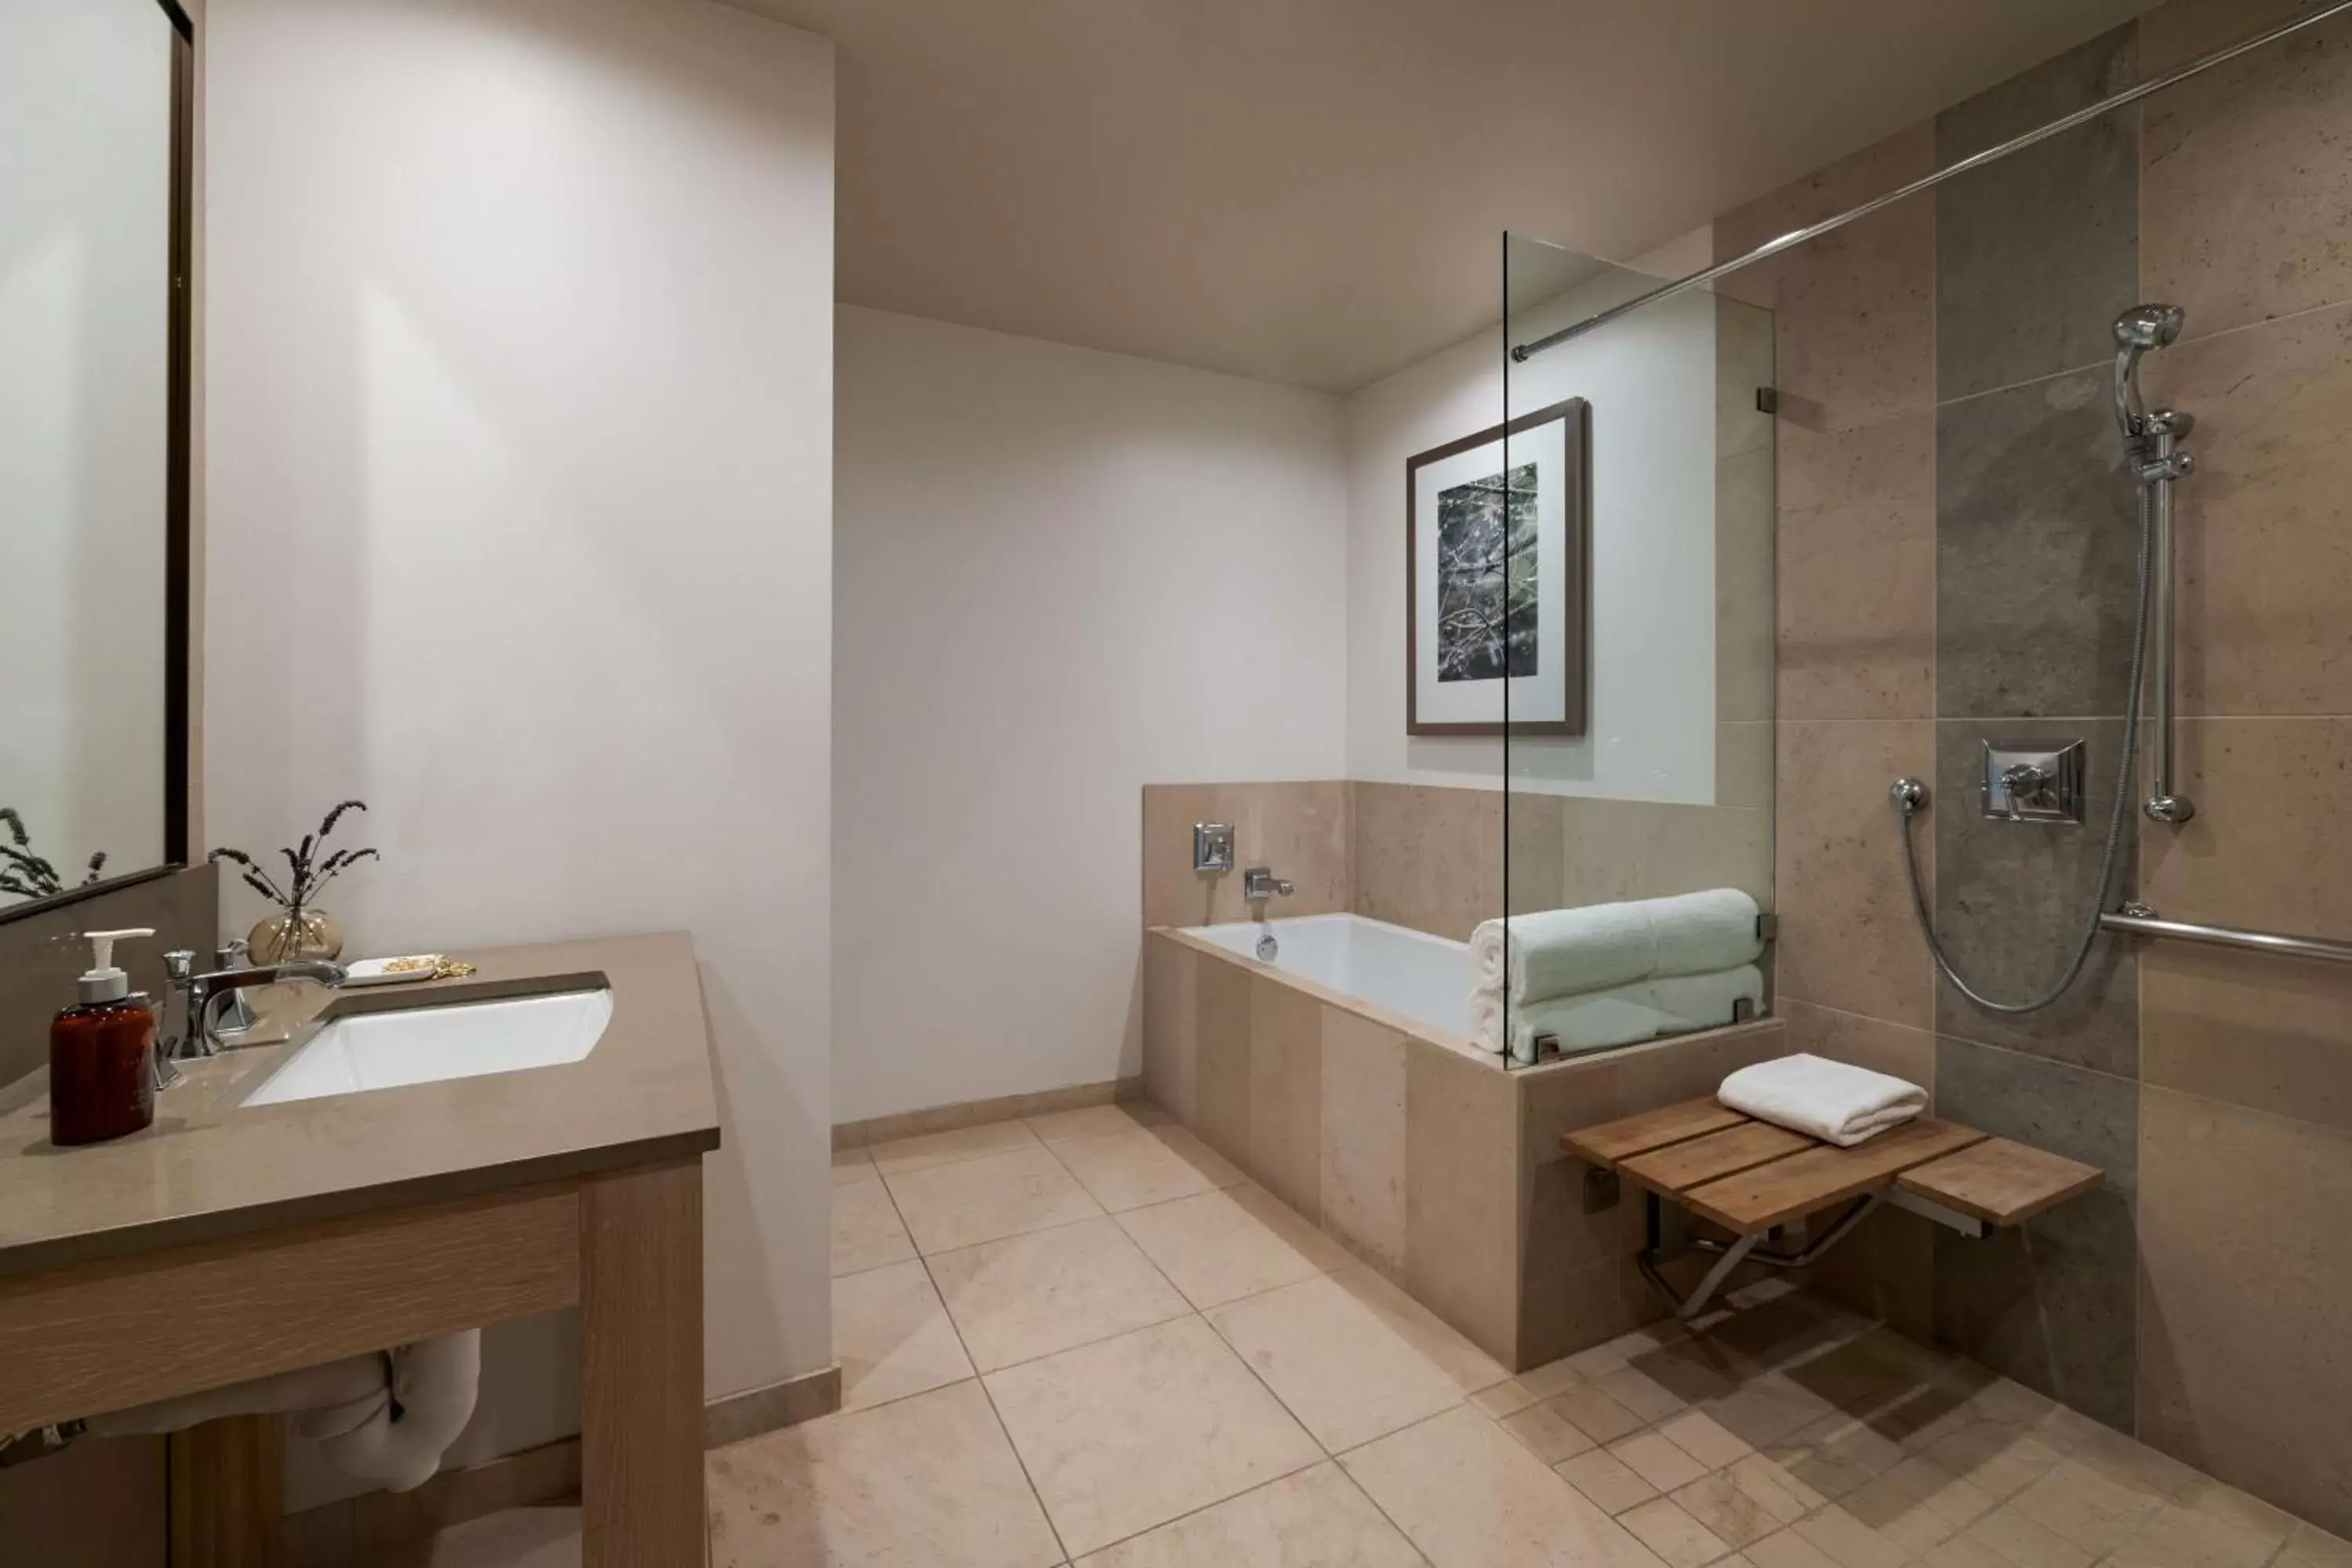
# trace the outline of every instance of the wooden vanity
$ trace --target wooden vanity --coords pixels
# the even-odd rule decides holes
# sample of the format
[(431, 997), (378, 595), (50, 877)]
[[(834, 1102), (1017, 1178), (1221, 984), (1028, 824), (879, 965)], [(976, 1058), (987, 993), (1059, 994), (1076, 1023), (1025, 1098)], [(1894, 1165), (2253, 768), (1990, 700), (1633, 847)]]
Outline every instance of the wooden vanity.
[[(701, 1156), (719, 1143), (705, 1014), (690, 938), (675, 932), (469, 952), (473, 977), (311, 995), (311, 1016), (285, 1041), (187, 1064), (148, 1131), (116, 1142), (64, 1150), (49, 1142), (44, 1074), (0, 1089), (0, 1431), (148, 1403), (574, 1303), (580, 1306), (583, 1561), (591, 1568), (694, 1568), (704, 1561)], [(355, 1011), (497, 999), (600, 985), (612, 989), (613, 1016), (593, 1053), (573, 1064), (253, 1108), (238, 1101), (319, 1026)], [(171, 1513), (174, 1568), (261, 1568), (278, 1560), (280, 1462), (272, 1420), (214, 1421), (173, 1438)]]

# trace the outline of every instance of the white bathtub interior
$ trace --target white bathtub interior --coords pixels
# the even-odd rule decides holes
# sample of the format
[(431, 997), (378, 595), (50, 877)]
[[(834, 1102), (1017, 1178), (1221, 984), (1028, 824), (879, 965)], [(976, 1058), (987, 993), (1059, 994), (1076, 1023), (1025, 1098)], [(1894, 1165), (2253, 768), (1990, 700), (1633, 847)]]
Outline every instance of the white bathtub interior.
[(1270, 932), (1276, 939), (1276, 953), (1267, 965), (1392, 1012), (1466, 1041), (1472, 1028), (1468, 1005), (1473, 982), (1467, 944), (1357, 915), (1334, 913), (1188, 928), (1190, 934), (1255, 962), (1258, 940)]

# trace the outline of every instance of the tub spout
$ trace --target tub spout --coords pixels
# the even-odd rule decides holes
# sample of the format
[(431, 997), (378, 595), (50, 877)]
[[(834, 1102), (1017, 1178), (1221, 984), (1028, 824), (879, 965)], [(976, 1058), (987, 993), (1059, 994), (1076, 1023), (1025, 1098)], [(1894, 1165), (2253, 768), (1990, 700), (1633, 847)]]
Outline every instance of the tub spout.
[(1257, 866), (1244, 869), (1244, 897), (1247, 902), (1263, 902), (1276, 896), (1289, 897), (1295, 890), (1291, 880), (1276, 879), (1270, 866)]

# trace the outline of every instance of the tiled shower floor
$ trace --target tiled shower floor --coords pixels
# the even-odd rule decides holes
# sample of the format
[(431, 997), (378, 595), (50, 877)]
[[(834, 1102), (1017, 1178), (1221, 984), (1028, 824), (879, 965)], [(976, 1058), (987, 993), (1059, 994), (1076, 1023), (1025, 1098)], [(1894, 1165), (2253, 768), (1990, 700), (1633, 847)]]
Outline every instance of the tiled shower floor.
[(1938, 1355), (1801, 1291), (1759, 1287), (1690, 1333), (1664, 1325), (1515, 1378), (1180, 1130), (1108, 1106), (885, 1145), (836, 1157), (834, 1292), (844, 1412), (714, 1452), (708, 1465), (714, 1565), (812, 1563), (994, 1568), (1078, 1563), (1091, 1568), (1604, 1565), (1608, 1568), (2352, 1568), (2352, 1547), (1968, 1363)]

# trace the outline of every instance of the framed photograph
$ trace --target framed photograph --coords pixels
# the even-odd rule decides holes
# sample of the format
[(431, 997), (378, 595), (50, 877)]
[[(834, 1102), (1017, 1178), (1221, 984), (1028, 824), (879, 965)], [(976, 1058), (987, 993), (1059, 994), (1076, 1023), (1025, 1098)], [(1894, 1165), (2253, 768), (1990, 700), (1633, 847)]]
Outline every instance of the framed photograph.
[(1589, 406), (1571, 398), (1418, 455), (1407, 461), (1408, 734), (1575, 737), (1587, 733), (1591, 574), (1591, 476)]

